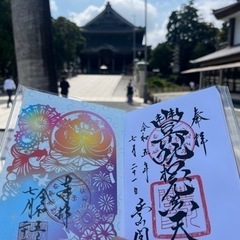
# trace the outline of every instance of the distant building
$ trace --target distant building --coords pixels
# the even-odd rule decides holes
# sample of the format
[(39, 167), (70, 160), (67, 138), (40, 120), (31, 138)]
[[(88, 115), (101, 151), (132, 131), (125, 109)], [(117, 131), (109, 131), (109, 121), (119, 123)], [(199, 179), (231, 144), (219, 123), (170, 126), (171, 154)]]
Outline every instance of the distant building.
[(117, 13), (111, 6), (109, 2), (108, 2), (105, 9), (98, 15), (84, 26), (80, 28), (83, 35), (86, 39), (86, 43), (85, 47), (81, 53), (81, 68), (84, 73), (108, 73), (112, 74), (119, 73), (125, 73), (132, 70), (132, 66), (134, 57), (140, 58), (144, 59), (144, 46), (142, 45), (143, 37), (145, 33), (145, 27), (136, 27)]
[(182, 74), (199, 74), (199, 87), (201, 88), (214, 85), (227, 85), (231, 93), (240, 93), (240, 2), (238, 1), (235, 3), (227, 6), (213, 11), (214, 16), (219, 20), (223, 20), (229, 23), (228, 41), (227, 42), (226, 47), (212, 53), (191, 61), (194, 65), (199, 65), (200, 67), (187, 70), (182, 72)]

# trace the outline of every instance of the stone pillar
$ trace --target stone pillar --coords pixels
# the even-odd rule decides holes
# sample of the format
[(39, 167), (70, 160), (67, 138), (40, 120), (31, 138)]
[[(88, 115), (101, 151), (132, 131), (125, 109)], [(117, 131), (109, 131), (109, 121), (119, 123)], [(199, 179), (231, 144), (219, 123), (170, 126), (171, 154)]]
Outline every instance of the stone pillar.
[(52, 24), (49, 4), (49, 0), (34, 1), (30, 0), (18, 1), (20, 0), (11, 0), (11, 5), (14, 39), (16, 54), (18, 73), (18, 79), (19, 83), (27, 87), (32, 87), (38, 89), (57, 93), (58, 91), (57, 76), (53, 52), (52, 33)]
[(138, 59), (135, 58), (133, 64), (133, 80), (137, 85), (137, 67)]
[(143, 61), (141, 61), (137, 63), (137, 69), (138, 75), (137, 73), (138, 77), (137, 81), (138, 89), (138, 93), (140, 98), (144, 98), (145, 97), (146, 85), (146, 63)]

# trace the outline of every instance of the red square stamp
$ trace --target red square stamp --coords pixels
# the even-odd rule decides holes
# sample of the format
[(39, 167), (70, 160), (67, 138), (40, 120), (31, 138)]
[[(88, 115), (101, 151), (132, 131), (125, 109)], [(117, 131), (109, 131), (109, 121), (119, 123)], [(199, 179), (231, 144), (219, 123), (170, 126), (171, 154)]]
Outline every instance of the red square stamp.
[[(186, 216), (181, 220), (181, 226), (177, 231), (175, 238), (186, 238), (186, 233), (193, 237), (199, 237), (209, 235), (211, 231), (211, 229), (203, 187), (202, 181), (200, 176), (196, 175), (187, 177), (193, 179), (190, 181), (187, 179), (178, 179), (175, 184), (174, 188), (169, 182), (160, 181), (151, 184), (151, 190), (152, 214), (153, 234), (155, 238), (164, 239), (170, 239), (173, 237), (175, 229), (177, 228), (177, 223), (171, 220), (179, 211), (183, 212)], [(178, 207), (174, 206), (173, 201), (176, 190), (178, 193), (185, 192), (188, 185), (194, 188), (194, 192), (188, 195), (180, 194), (179, 201)], [(193, 208), (193, 202), (197, 204), (198, 208)], [(159, 213), (163, 212), (167, 213), (163, 216), (164, 215)]]

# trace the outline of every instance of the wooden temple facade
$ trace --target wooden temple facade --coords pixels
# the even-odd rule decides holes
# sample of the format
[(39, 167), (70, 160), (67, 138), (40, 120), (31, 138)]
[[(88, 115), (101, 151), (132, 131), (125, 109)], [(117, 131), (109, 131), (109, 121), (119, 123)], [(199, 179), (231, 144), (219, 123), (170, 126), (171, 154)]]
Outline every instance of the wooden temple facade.
[(84, 26), (80, 28), (82, 33), (86, 40), (86, 44), (80, 56), (81, 62), (81, 68), (83, 73), (92, 73), (96, 74), (101, 73), (117, 74), (122, 73), (126, 73), (132, 71), (133, 60), (136, 56), (144, 58), (144, 47), (142, 43), (145, 32), (145, 28), (141, 27), (137, 27), (125, 19), (114, 10), (108, 1), (104, 10), (98, 15)]

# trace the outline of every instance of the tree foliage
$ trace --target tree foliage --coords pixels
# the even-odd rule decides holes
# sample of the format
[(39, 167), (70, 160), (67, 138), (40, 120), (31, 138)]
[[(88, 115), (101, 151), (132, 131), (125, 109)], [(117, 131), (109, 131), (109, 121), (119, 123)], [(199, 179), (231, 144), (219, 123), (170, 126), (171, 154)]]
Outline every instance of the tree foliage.
[(218, 45), (221, 45), (227, 42), (228, 38), (228, 32), (229, 26), (229, 22), (223, 22), (222, 27), (219, 32), (218, 35)]
[(170, 15), (169, 20), (167, 26), (167, 41), (173, 48), (177, 43), (180, 47), (180, 52), (179, 56), (180, 60), (180, 69), (183, 70), (189, 67), (189, 60), (197, 58), (204, 55), (212, 52), (216, 50), (216, 46), (217, 36), (219, 30), (209, 23), (202, 21), (198, 13), (198, 11), (194, 6), (194, 0), (190, 0), (188, 4), (182, 6), (182, 7), (179, 11), (175, 11)]
[(198, 37), (194, 47), (193, 46), (193, 51), (191, 57), (193, 59), (195, 59), (213, 52), (216, 50), (217, 41), (217, 37), (219, 33), (219, 29), (215, 28), (211, 23), (199, 22), (198, 33)]
[(65, 62), (68, 66), (71, 62), (74, 62), (79, 55), (84, 45), (84, 39), (79, 28), (78, 28), (76, 24), (63, 17), (60, 17), (55, 20), (53, 20), (53, 32), (54, 44), (56, 60), (57, 67), (59, 70), (63, 69)]
[(193, 7), (193, 1), (191, 0), (188, 5), (183, 5), (181, 9), (179, 11), (175, 11), (170, 15), (168, 24), (167, 25), (167, 40), (169, 44), (174, 45), (177, 43), (180, 44), (188, 42), (195, 42), (197, 39), (197, 29), (199, 21), (199, 17), (197, 11), (197, 9)]
[(161, 74), (167, 74), (171, 73), (171, 69), (172, 53), (172, 49), (169, 44), (165, 42), (166, 43), (162, 43), (158, 44), (156, 48), (151, 52), (151, 56), (150, 67), (153, 69), (159, 69)]

